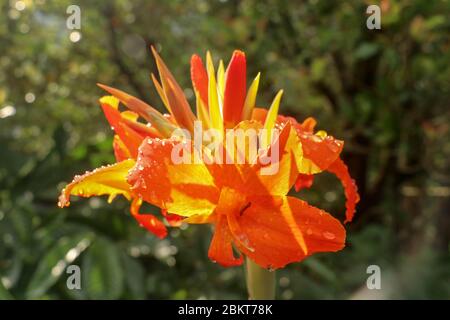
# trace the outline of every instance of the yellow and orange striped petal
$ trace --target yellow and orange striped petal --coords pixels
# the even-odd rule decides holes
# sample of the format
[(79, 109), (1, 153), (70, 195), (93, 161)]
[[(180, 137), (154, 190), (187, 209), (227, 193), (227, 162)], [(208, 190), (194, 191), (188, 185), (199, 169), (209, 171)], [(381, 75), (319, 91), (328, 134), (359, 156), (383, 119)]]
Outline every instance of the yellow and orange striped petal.
[[(104, 113), (111, 127), (116, 133), (120, 140), (126, 147), (127, 151), (130, 153), (130, 157), (135, 159), (137, 156), (138, 149), (144, 137), (126, 124), (128, 123), (123, 119), (127, 119), (130, 121), (136, 121), (137, 115), (132, 119), (130, 113), (123, 112), (122, 115), (118, 109), (118, 101), (115, 97), (107, 96), (100, 99), (100, 103)], [(120, 147), (118, 140), (115, 138), (114, 142), (117, 147)], [(127, 154), (122, 152), (121, 154), (123, 155)], [(125, 150), (121, 147), (120, 149)]]
[(252, 246), (251, 250), (235, 242), (239, 250), (263, 268), (276, 269), (281, 268), (290, 263), (300, 261), (312, 254), (319, 252), (333, 252), (341, 250), (345, 245), (346, 232), (340, 222), (324, 211), (314, 207), (301, 200), (291, 197), (260, 197), (249, 198), (250, 206), (237, 217), (239, 225), (248, 238)]
[(254, 195), (286, 195), (292, 187), (295, 182), (298, 173), (296, 165), (296, 154), (298, 151), (298, 138), (296, 135), (295, 130), (291, 127), (290, 123), (286, 123), (282, 128), (277, 128), (280, 132), (277, 140), (272, 143), (268, 150), (269, 157), (272, 152), (278, 151), (278, 155), (274, 154), (270, 162), (265, 165), (261, 165), (261, 159), (259, 159), (257, 164), (246, 171), (244, 176), (243, 193), (250, 193)]
[(136, 164), (130, 172), (128, 179), (133, 191), (144, 200), (169, 212), (172, 212), (182, 216), (189, 216), (197, 214), (202, 215), (207, 215), (212, 213), (216, 205), (219, 195), (219, 191), (214, 184), (214, 179), (210, 172), (204, 163), (179, 163), (177, 159), (174, 163), (173, 159), (179, 155), (183, 147), (189, 144), (192, 148), (191, 142), (186, 143), (173, 140), (145, 139), (140, 148)]
[(156, 61), (162, 85), (168, 105), (171, 106), (169, 110), (179, 126), (187, 129), (191, 132), (193, 132), (193, 125), (196, 118), (192, 111), (186, 98), (183, 91), (166, 65), (153, 46), (151, 48)]
[(115, 157), (117, 162), (120, 162), (127, 159), (133, 158), (129, 150), (125, 144), (120, 138), (117, 134), (115, 134), (113, 140), (113, 148)]
[(63, 189), (59, 198), (58, 207), (70, 206), (70, 196), (73, 195), (85, 197), (109, 195), (109, 202), (113, 200), (117, 195), (122, 195), (130, 200), (132, 196), (130, 186), (127, 182), (128, 171), (135, 165), (135, 160), (129, 159), (114, 164), (105, 166), (98, 168), (91, 172), (87, 172), (83, 175), (75, 176), (74, 180)]
[(96, 84), (101, 88), (109, 93), (121, 101), (126, 107), (135, 112), (150, 123), (163, 137), (170, 137), (172, 133), (177, 127), (173, 124), (165, 117), (159, 112), (155, 109), (141, 100), (130, 95), (120, 90), (101, 84)]

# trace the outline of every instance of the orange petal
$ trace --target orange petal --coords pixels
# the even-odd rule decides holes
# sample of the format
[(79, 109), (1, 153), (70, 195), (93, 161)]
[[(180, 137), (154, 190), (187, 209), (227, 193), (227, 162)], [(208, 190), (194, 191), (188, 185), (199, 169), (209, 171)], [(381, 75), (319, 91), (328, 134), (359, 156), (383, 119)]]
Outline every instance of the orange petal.
[(295, 189), (297, 192), (301, 190), (302, 189), (311, 187), (313, 183), (314, 177), (313, 175), (301, 174), (299, 174), (295, 183)]
[(113, 144), (114, 154), (117, 162), (120, 162), (124, 160), (132, 158), (132, 156), (130, 152), (124, 143), (120, 138), (118, 135), (115, 135), (113, 140)]
[(190, 216), (196, 214), (212, 214), (219, 196), (219, 192), (214, 183), (213, 177), (207, 168), (202, 162), (198, 164), (194, 163), (191, 157), (191, 163), (175, 163), (172, 159), (172, 151), (174, 151), (174, 157), (180, 154), (176, 151), (187, 145), (182, 142), (170, 139), (164, 140), (147, 138), (141, 145), (135, 167), (130, 172), (128, 179), (133, 191), (146, 201), (161, 208), (182, 216)]
[(252, 112), (251, 119), (259, 122), (263, 124), (264, 124), (267, 114), (268, 110), (264, 108), (260, 108), (254, 107), (253, 111)]
[(176, 227), (180, 226), (184, 218), (185, 217), (180, 216), (176, 214), (168, 213), (167, 210), (161, 210), (162, 215), (163, 215), (169, 224), (171, 226)]
[(129, 127), (135, 131), (139, 134), (144, 137), (158, 138), (162, 138), (162, 136), (155, 127), (151, 126), (150, 122), (146, 125), (142, 123), (128, 119), (123, 117), (123, 122)]
[(212, 261), (216, 262), (225, 267), (236, 266), (240, 266), (243, 262), (243, 257), (241, 256), (238, 258), (234, 257), (232, 245), (232, 237), (228, 227), (227, 219), (225, 215), (220, 215), (217, 222), (215, 226), (214, 234), (208, 252), (208, 256)]
[(193, 55), (191, 58), (191, 78), (194, 89), (199, 92), (200, 97), (202, 100), (205, 107), (208, 108), (208, 75), (206, 69), (203, 64), (202, 59), (197, 55)]
[[(317, 135), (309, 133), (303, 131), (297, 127), (297, 131), (301, 142), (303, 153), (303, 157), (308, 160), (309, 160), (315, 165), (322, 170), (327, 169), (339, 156), (344, 146), (344, 142), (336, 139), (331, 136), (321, 137)], [(299, 172), (308, 174), (310, 172)]]
[(101, 88), (109, 93), (121, 101), (126, 107), (140, 115), (143, 118), (148, 121), (151, 125), (157, 129), (160, 134), (164, 137), (170, 137), (172, 133), (177, 127), (173, 125), (170, 121), (159, 112), (155, 109), (141, 100), (130, 95), (120, 90), (101, 84), (96, 84)]
[(165, 95), (167, 99), (167, 102), (170, 106), (170, 110), (169, 110), (175, 119), (178, 125), (189, 130), (191, 132), (193, 132), (193, 125), (196, 118), (192, 111), (186, 98), (183, 91), (166, 65), (153, 46), (151, 48), (156, 61), (161, 81)]
[[(277, 128), (280, 132), (278, 139), (270, 147), (267, 153), (269, 156), (269, 164), (265, 165), (261, 165), (261, 156), (257, 164), (245, 172), (245, 180), (243, 192), (247, 194), (260, 195), (286, 195), (292, 187), (295, 182), (298, 173), (295, 158), (299, 148), (298, 138), (294, 130), (288, 122), (281, 128), (277, 124)], [(278, 155), (273, 152), (278, 151)]]
[(317, 123), (317, 122), (314, 118), (310, 117), (309, 117), (306, 119), (300, 124), (303, 130), (307, 132), (312, 133), (314, 132), (314, 129)]
[(63, 189), (59, 198), (58, 206), (62, 208), (62, 207), (70, 205), (70, 196), (74, 195), (86, 197), (105, 195), (109, 195), (109, 202), (116, 196), (120, 194), (129, 199), (131, 198), (131, 194), (130, 187), (126, 180), (128, 172), (134, 165), (136, 161), (130, 159), (111, 165), (105, 166), (98, 168), (91, 172), (87, 172), (83, 175), (75, 176), (74, 180)]
[(346, 197), (346, 214), (345, 212), (346, 218), (345, 223), (352, 221), (355, 211), (356, 205), (360, 199), (355, 181), (351, 177), (349, 173), (348, 168), (342, 160), (339, 158), (329, 166), (328, 171), (335, 174), (340, 180), (344, 188), (344, 192)]
[(209, 215), (193, 215), (184, 219), (183, 218), (183, 222), (191, 224), (198, 224), (215, 223), (216, 215), (217, 214), (213, 213)]
[(226, 73), (224, 96), (223, 115), (225, 126), (229, 128), (234, 126), (241, 120), (241, 116), (246, 96), (246, 60), (244, 52), (237, 50), (233, 53), (230, 63), (227, 68)]
[(139, 210), (143, 200), (136, 198), (132, 202), (130, 210), (133, 216), (138, 222), (142, 226), (155, 235), (160, 238), (163, 238), (167, 236), (167, 229), (163, 223), (152, 214), (139, 214)]
[(339, 221), (326, 212), (312, 206), (301, 200), (291, 197), (249, 197), (250, 205), (237, 219), (242, 231), (245, 233), (252, 245), (254, 250), (249, 250), (236, 242), (238, 249), (259, 265), (265, 268), (275, 269), (283, 267), (287, 264), (300, 261), (313, 253), (322, 252), (333, 252), (343, 249), (345, 242), (345, 230)]
[(136, 159), (139, 146), (145, 137), (141, 135), (134, 130), (125, 123), (124, 118), (121, 114), (118, 109), (111, 105), (106, 98), (111, 98), (109, 97), (105, 97), (100, 99), (100, 103), (106, 117), (113, 130), (114, 130), (128, 150), (132, 158)]
[[(312, 118), (307, 118), (301, 125), (293, 117), (277, 116), (277, 123), (285, 123), (290, 122), (295, 127), (302, 146), (303, 156), (302, 154), (303, 159), (300, 159), (299, 166), (300, 173), (307, 174), (311, 174), (319, 172), (328, 168), (339, 156), (344, 146), (344, 142), (333, 137), (314, 134), (312, 130), (313, 130), (317, 122)], [(268, 112), (266, 109), (260, 108), (255, 108), (252, 115), (252, 119), (265, 123)]]

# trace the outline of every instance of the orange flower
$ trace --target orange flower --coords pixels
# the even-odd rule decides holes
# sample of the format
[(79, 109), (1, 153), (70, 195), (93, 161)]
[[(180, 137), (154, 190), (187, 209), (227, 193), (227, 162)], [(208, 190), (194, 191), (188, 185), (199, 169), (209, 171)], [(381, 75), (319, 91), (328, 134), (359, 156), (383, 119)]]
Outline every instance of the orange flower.
[[(113, 145), (117, 163), (77, 177), (61, 193), (59, 206), (68, 205), (70, 195), (88, 196), (108, 194), (111, 201), (118, 193), (132, 201), (131, 213), (139, 222), (161, 238), (167, 233), (163, 223), (150, 214), (138, 214), (142, 200), (159, 207), (169, 223), (176, 225), (182, 218), (185, 223), (210, 223), (216, 225), (208, 256), (225, 267), (242, 264), (242, 254), (264, 267), (275, 269), (300, 260), (316, 252), (337, 251), (343, 248), (345, 243), (345, 230), (341, 223), (323, 210), (316, 208), (301, 200), (286, 195), (295, 184), (296, 190), (313, 185), (313, 175), (323, 171), (334, 173), (342, 182), (346, 197), (346, 221), (351, 221), (359, 198), (356, 186), (340, 157), (344, 142), (335, 139), (322, 131), (314, 132), (316, 121), (310, 117), (300, 124), (293, 118), (277, 115), (283, 91), (277, 94), (269, 110), (254, 107), (260, 78), (259, 73), (248, 89), (246, 83), (246, 58), (243, 52), (235, 50), (226, 71), (221, 60), (216, 74), (211, 56), (208, 51), (205, 67), (200, 57), (195, 54), (191, 60), (191, 76), (196, 97), (196, 116), (191, 110), (182, 90), (156, 51), (152, 48), (158, 67), (160, 82), (152, 75), (155, 87), (170, 115), (163, 115), (146, 103), (119, 90), (99, 85), (113, 95), (99, 99), (105, 114), (116, 134)], [(203, 128), (217, 130), (221, 135), (221, 149), (235, 160), (238, 155), (244, 153), (245, 160), (252, 158), (246, 149), (225, 143), (225, 129), (238, 129), (245, 133), (251, 130), (266, 130), (270, 134), (259, 142), (263, 152), (257, 153), (255, 161), (215, 163), (209, 146), (196, 146), (194, 141), (171, 136), (175, 129), (181, 128), (195, 134), (194, 120), (200, 120)], [(174, 163), (173, 158), (174, 147), (181, 145), (194, 152), (190, 156), (192, 161), (201, 152), (200, 160), (187, 163)], [(262, 173), (266, 167), (263, 158), (278, 151), (279, 157), (275, 160), (278, 170), (269, 176)], [(132, 111), (119, 112), (119, 101)], [(270, 133), (277, 131), (281, 133), (272, 140)], [(233, 245), (241, 254), (236, 257), (233, 252)], [(138, 121), (139, 117), (147, 121), (147, 126)]]

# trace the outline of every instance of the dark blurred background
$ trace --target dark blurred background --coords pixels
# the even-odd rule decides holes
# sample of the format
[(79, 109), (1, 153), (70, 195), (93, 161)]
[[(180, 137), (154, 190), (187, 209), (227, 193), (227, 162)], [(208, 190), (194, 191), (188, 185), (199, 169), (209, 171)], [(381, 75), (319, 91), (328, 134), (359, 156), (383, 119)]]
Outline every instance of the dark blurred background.
[[(278, 272), (280, 299), (425, 298), (450, 299), (450, 144), (449, 140), (450, 106), (450, 1), (409, 0), (389, 1), (305, 1), (271, 0), (173, 1), (1, 0), (0, 25), (0, 298), (66, 299), (101, 298), (149, 299), (247, 298), (242, 268), (223, 268), (208, 261), (207, 254), (211, 233), (209, 226), (194, 226), (172, 229), (168, 238), (160, 241), (138, 226), (129, 214), (127, 201), (118, 198), (109, 206), (104, 198), (74, 199), (70, 208), (62, 210), (56, 207), (58, 192), (74, 175), (114, 161), (111, 144), (113, 135), (96, 101), (104, 94), (95, 84), (100, 82), (128, 91), (162, 110), (162, 106), (148, 76), (157, 69), (149, 52), (150, 43), (156, 46), (193, 103), (188, 62), (192, 53), (204, 54), (208, 49), (226, 62), (236, 47), (247, 53), (249, 83), (259, 70), (262, 74), (258, 105), (267, 106), (278, 89), (285, 88), (281, 112), (302, 120), (308, 116), (316, 117), (320, 128), (345, 141), (344, 157), (359, 186), (361, 199), (354, 222), (348, 225), (348, 247), (336, 254), (319, 254)], [(318, 176), (312, 189), (298, 195), (342, 219), (344, 210), (342, 188), (334, 176), (325, 173)], [(82, 290), (67, 290), (65, 267), (74, 263), (82, 267)], [(367, 267), (373, 264), (380, 266), (382, 274), (382, 290), (366, 290)], [(381, 5), (382, 30), (368, 30), (366, 9), (371, 4)], [(81, 29), (73, 31), (66, 28), (67, 6), (77, 4), (81, 10)]]

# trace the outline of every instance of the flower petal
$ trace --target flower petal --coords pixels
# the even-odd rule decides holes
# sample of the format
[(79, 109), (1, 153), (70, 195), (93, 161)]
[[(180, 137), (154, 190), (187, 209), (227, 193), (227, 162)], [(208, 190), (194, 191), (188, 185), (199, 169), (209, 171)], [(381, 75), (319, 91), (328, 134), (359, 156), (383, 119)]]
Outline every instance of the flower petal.
[(255, 106), (259, 83), (260, 77), (260, 73), (257, 74), (257, 75), (250, 86), (245, 100), (244, 107), (242, 113), (242, 120), (250, 120)]
[(326, 169), (339, 157), (344, 145), (344, 141), (338, 140), (331, 136), (326, 136), (324, 137), (310, 133), (304, 132), (297, 126), (297, 130), (302, 146), (304, 162), (303, 166), (299, 168), (301, 173), (306, 174), (316, 173)]
[(357, 186), (355, 182), (351, 177), (349, 173), (348, 168), (342, 160), (339, 158), (329, 166), (328, 171), (335, 174), (340, 180), (344, 188), (344, 192), (346, 197), (346, 214), (345, 212), (346, 218), (345, 223), (353, 221), (352, 220), (355, 212), (355, 208), (360, 199), (358, 192)]
[(113, 144), (114, 154), (117, 161), (118, 162), (124, 161), (124, 160), (128, 159), (133, 158), (130, 152), (123, 141), (122, 141), (118, 135), (115, 135), (113, 140)]
[(142, 200), (135, 198), (132, 202), (130, 210), (133, 216), (138, 222), (141, 226), (145, 228), (149, 231), (154, 234), (161, 239), (167, 236), (167, 229), (162, 221), (161, 221), (151, 214), (144, 214), (138, 213), (142, 203)]
[(164, 137), (170, 137), (172, 133), (177, 127), (173, 124), (165, 117), (158, 111), (152, 107), (141, 100), (126, 93), (120, 90), (101, 84), (96, 84), (101, 88), (109, 93), (121, 101), (126, 107), (135, 112), (148, 121), (151, 125), (157, 129), (160, 134)]
[(208, 108), (208, 75), (201, 58), (197, 55), (193, 55), (191, 58), (191, 78), (193, 86), (195, 91), (199, 92), (199, 95), (202, 100), (204, 105)]
[(314, 178), (314, 175), (299, 174), (295, 183), (295, 189), (297, 192), (305, 188), (309, 188), (312, 186)]
[(243, 193), (257, 195), (286, 195), (292, 187), (295, 182), (298, 172), (296, 164), (296, 154), (300, 151), (298, 139), (294, 129), (293, 130), (289, 122), (281, 127), (277, 124), (277, 128), (280, 132), (278, 139), (273, 142), (264, 157), (266, 157), (267, 164), (262, 165), (262, 156), (260, 156), (257, 164), (252, 167), (247, 167), (243, 173), (244, 185)]
[(313, 253), (322, 252), (332, 252), (341, 250), (345, 243), (345, 230), (339, 221), (326, 212), (312, 206), (301, 200), (291, 197), (275, 197), (262, 196), (249, 198), (250, 206), (237, 217), (241, 229), (246, 235), (252, 245), (253, 251), (248, 249), (235, 242), (239, 250), (262, 267), (274, 269), (281, 268), (290, 263), (300, 261)]
[(219, 103), (219, 99), (217, 91), (217, 85), (215, 75), (214, 67), (211, 55), (209, 51), (207, 53), (207, 62), (208, 84), (208, 103), (210, 118), (210, 123), (212, 128), (219, 130), (220, 133), (223, 133), (223, 122), (220, 108)]
[(126, 179), (128, 172), (134, 165), (136, 161), (130, 159), (111, 165), (105, 166), (98, 168), (91, 172), (87, 172), (83, 175), (75, 176), (74, 180), (63, 189), (59, 198), (58, 206), (62, 208), (70, 205), (70, 196), (75, 195), (85, 197), (108, 195), (110, 196), (108, 201), (110, 201), (116, 196), (120, 194), (130, 200), (132, 195), (129, 184), (128, 184)]
[(215, 226), (214, 234), (208, 252), (208, 256), (212, 261), (216, 262), (225, 267), (236, 266), (240, 266), (243, 262), (243, 257), (241, 256), (238, 258), (234, 257), (232, 243), (233, 239), (229, 230), (226, 215), (220, 215), (217, 222)]
[[(327, 169), (339, 156), (344, 146), (344, 142), (327, 135), (323, 135), (324, 132), (317, 134), (312, 133), (317, 122), (312, 118), (307, 118), (301, 125), (292, 117), (279, 116), (275, 119), (277, 123), (283, 123), (290, 122), (296, 130), (302, 146), (302, 156), (298, 159), (298, 168), (300, 173), (305, 174), (314, 174)], [(255, 108), (252, 115), (252, 119), (262, 122), (271, 123), (273, 119), (272, 114), (275, 114), (262, 108)]]
[(241, 51), (235, 50), (226, 71), (225, 80), (223, 111), (223, 116), (225, 127), (229, 128), (233, 127), (241, 120), (241, 116), (246, 96), (246, 61), (245, 54)]
[(167, 210), (161, 210), (162, 215), (164, 216), (169, 225), (175, 227), (179, 227), (183, 221), (184, 217), (180, 216), (176, 214), (168, 213)]
[(133, 191), (144, 200), (161, 208), (182, 216), (190, 216), (196, 214), (204, 215), (212, 213), (219, 197), (219, 192), (214, 183), (213, 177), (208, 169), (203, 162), (198, 163), (194, 163), (192, 157), (189, 163), (181, 163), (172, 159), (180, 154), (177, 152), (188, 145), (192, 148), (191, 142), (183, 142), (170, 139), (165, 140), (149, 139), (144, 140), (139, 150), (139, 153), (135, 167), (131, 170), (128, 179)]
[(126, 147), (129, 152), (131, 157), (135, 159), (137, 156), (138, 149), (144, 137), (127, 125), (123, 118), (133, 121), (136, 121), (136, 119), (132, 120), (128, 118), (130, 114), (125, 112), (121, 114), (117, 108), (118, 104), (118, 101), (115, 97), (107, 96), (100, 99), (100, 103), (104, 113), (111, 127), (116, 133), (120, 138), (120, 139)]
[(165, 93), (166, 101), (170, 107), (169, 111), (180, 126), (187, 129), (191, 132), (193, 132), (193, 128), (194, 122), (196, 118), (192, 111), (186, 98), (183, 91), (166, 65), (153, 46), (152, 45), (151, 49), (156, 61), (163, 89)]
[[(280, 90), (275, 97), (267, 114), (267, 116), (264, 123), (264, 128), (270, 133), (266, 136), (270, 139), (271, 135), (270, 134), (271, 130), (275, 127), (276, 119), (277, 121), (279, 107), (282, 95), (283, 95), (283, 90)], [(269, 145), (270, 141), (270, 140), (267, 140), (264, 145), (265, 147)]]

